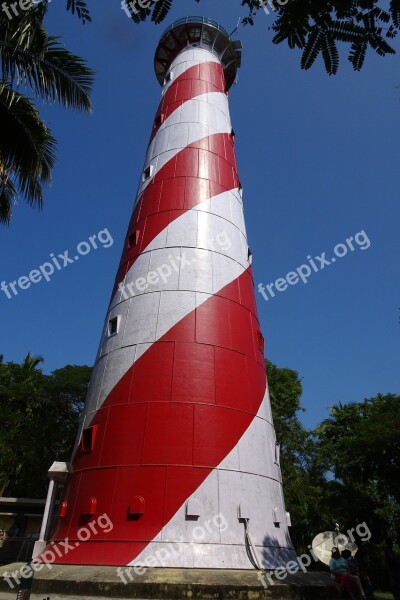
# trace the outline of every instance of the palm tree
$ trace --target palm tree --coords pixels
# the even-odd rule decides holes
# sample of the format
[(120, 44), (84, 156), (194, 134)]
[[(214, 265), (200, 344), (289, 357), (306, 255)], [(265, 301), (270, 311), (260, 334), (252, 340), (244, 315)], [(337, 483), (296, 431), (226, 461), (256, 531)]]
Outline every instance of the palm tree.
[[(4, 13), (0, 13), (0, 129), (2, 133), (0, 141), (0, 222), (9, 224), (13, 206), (19, 197), (23, 197), (31, 205), (40, 209), (43, 203), (43, 185), (51, 185), (51, 174), (55, 159), (56, 142), (32, 100), (18, 91), (19, 87), (29, 88), (36, 99), (51, 103), (58, 103), (68, 108), (91, 112), (90, 93), (93, 81), (93, 72), (87, 67), (82, 59), (65, 49), (60, 43), (58, 38), (49, 36), (42, 24), (49, 3), (45, 0), (41, 4), (35, 5), (10, 20)], [(83, 23), (90, 19), (83, 0), (68, 0), (67, 9), (77, 12)]]
[(34, 356), (29, 353), (28, 353), (26, 357), (24, 359), (21, 365), (21, 368), (28, 371), (35, 371), (39, 364), (40, 364), (44, 362), (44, 358), (40, 356)]

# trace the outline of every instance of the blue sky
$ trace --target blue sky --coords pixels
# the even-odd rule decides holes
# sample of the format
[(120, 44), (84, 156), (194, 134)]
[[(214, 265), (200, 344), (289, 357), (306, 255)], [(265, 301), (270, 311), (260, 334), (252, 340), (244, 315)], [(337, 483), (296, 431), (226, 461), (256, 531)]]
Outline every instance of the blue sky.
[[(399, 393), (399, 223), (398, 148), (400, 113), (400, 82), (398, 56), (382, 59), (370, 53), (363, 72), (355, 74), (343, 53), (339, 75), (328, 78), (320, 61), (308, 73), (299, 69), (300, 54), (271, 43), (273, 16), (260, 12), (255, 27), (240, 27), (237, 34), (243, 44), (243, 64), (230, 96), (239, 167), (244, 190), (245, 216), (253, 258), (255, 283), (271, 284), (307, 261), (307, 255), (333, 257), (333, 247), (363, 230), (372, 244), (364, 251), (359, 248), (309, 278), (307, 285), (300, 283), (266, 301), (256, 293), (268, 359), (298, 371), (303, 381), (304, 424), (314, 426), (327, 415), (327, 405), (355, 401), (381, 393)], [(43, 114), (60, 143), (52, 188), (46, 192), (45, 210), (40, 214), (21, 202), (15, 211), (11, 227), (0, 231), (0, 280), (14, 281), (68, 248), (73, 257), (76, 245), (107, 227), (115, 243), (108, 248), (101, 247), (53, 275), (49, 283), (41, 281), (10, 300), (0, 292), (1, 346), (5, 359), (20, 362), (28, 351), (45, 356), (45, 372), (70, 364), (93, 364), (160, 91), (153, 69), (153, 55), (161, 33), (172, 20), (199, 13), (219, 21), (230, 32), (245, 13), (238, 0), (174, 0), (174, 9), (165, 23), (157, 27), (150, 23), (136, 25), (128, 19), (117, 0), (99, 3), (90, 1), (93, 23), (83, 26), (65, 10), (63, 1), (52, 4), (47, 23), (50, 34), (62, 36), (67, 48), (84, 57), (97, 74), (93, 97), (95, 111), (92, 117), (45, 106)]]

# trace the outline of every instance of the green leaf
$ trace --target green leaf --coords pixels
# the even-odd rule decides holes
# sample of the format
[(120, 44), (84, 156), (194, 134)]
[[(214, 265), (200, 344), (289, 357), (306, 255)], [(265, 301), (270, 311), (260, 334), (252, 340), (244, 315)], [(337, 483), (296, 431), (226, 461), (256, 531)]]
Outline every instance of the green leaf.
[(322, 54), (326, 70), (329, 75), (333, 75), (337, 73), (339, 65), (339, 54), (335, 42), (334, 38), (330, 32), (326, 32), (323, 36), (322, 43)]
[(322, 49), (323, 46), (324, 36), (321, 30), (315, 27), (309, 36), (304, 49), (301, 60), (301, 68), (306, 70), (310, 68), (314, 63)]
[(157, 24), (158, 24), (165, 20), (172, 6), (172, 0), (158, 0), (154, 8), (152, 13), (151, 20)]

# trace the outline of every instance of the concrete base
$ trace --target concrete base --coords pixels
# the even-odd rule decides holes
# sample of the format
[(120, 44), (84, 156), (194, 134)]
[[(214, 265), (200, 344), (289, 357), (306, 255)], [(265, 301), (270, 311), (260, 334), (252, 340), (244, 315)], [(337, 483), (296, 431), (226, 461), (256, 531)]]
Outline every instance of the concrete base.
[[(284, 582), (274, 579), (272, 584), (264, 575), (264, 586), (260, 579), (262, 574), (254, 570), (170, 569), (150, 568), (140, 575), (135, 573), (133, 569), (129, 571), (132, 581), (123, 567), (125, 585), (114, 567), (51, 565), (51, 570), (46, 565), (43, 570), (35, 574), (32, 591), (32, 600), (37, 596), (38, 600), (45, 598), (64, 600), (95, 598), (99, 600), (106, 598), (125, 598), (163, 600), (227, 599), (252, 600), (264, 599), (289, 600), (331, 600), (337, 597), (337, 591), (328, 573), (322, 572), (312, 572), (305, 574), (288, 575)], [(7, 600), (16, 595), (17, 586), (12, 590), (4, 578), (14, 572), (18, 572), (22, 565), (19, 563), (0, 568), (0, 600)]]

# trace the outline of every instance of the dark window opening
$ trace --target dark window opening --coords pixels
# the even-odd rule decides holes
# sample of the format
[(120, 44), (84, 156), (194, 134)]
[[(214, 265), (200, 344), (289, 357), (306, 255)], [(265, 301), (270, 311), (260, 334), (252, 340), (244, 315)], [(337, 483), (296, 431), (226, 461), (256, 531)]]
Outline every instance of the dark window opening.
[(154, 123), (154, 129), (156, 129), (158, 128), (164, 123), (165, 117), (164, 113), (160, 113), (162, 114), (156, 116)]
[(165, 85), (171, 81), (172, 79), (172, 72), (168, 72), (170, 73), (167, 73), (164, 79), (164, 85)]
[(265, 347), (265, 340), (261, 332), (259, 332), (258, 335), (258, 340), (259, 350), (263, 353), (264, 353)]
[(137, 246), (139, 239), (139, 231), (134, 231), (133, 233), (129, 234), (128, 239), (128, 246), (129, 248), (133, 248)]
[(152, 173), (152, 168), (150, 164), (143, 172), (143, 179), (144, 181), (150, 178), (150, 177)]
[(113, 317), (115, 318), (110, 319), (109, 324), (109, 336), (114, 335), (118, 333), (118, 317)]
[(97, 425), (94, 425), (94, 426), (84, 429), (82, 433), (81, 445), (82, 451), (87, 452), (93, 451), (94, 447), (97, 429)]

